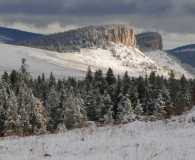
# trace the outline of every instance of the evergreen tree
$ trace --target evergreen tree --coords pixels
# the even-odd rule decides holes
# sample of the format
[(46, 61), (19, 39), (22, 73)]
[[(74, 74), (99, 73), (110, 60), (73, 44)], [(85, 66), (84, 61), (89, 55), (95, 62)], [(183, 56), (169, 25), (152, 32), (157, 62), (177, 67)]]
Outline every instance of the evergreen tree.
[(176, 105), (176, 113), (179, 114), (183, 113), (188, 108), (192, 105), (191, 95), (188, 82), (185, 77), (186, 76), (182, 76), (180, 80), (180, 88), (177, 92)]
[(143, 113), (143, 108), (139, 100), (137, 100), (137, 103), (135, 107), (134, 112), (136, 115), (142, 115)]
[(49, 82), (49, 88), (57, 86), (56, 85), (56, 80), (52, 72), (50, 73)]
[(85, 100), (85, 105), (87, 113), (87, 116), (90, 121), (96, 121), (96, 122), (100, 121), (101, 117), (101, 113), (103, 106), (104, 108), (103, 99), (98, 89), (97, 89), (95, 90), (94, 90), (88, 93), (88, 94)]
[(19, 82), (20, 83), (19, 73), (15, 70), (14, 70), (10, 73), (9, 78), (10, 76), (9, 80), (10, 79), (11, 86), (14, 91), (15, 93), (18, 87)]
[(4, 72), (1, 78), (2, 80), (3, 81), (9, 83), (10, 82), (9, 78), (9, 74), (6, 72)]
[(108, 84), (108, 85), (112, 85), (116, 83), (116, 77), (115, 77), (113, 72), (111, 68), (109, 68), (106, 74), (106, 80)]
[(37, 100), (34, 96), (31, 89), (26, 85), (24, 81), (21, 81), (19, 85), (17, 93), (18, 109), (18, 114), (19, 118), (18, 122), (19, 130), (20, 133), (25, 135), (26, 134), (32, 134), (33, 130), (33, 111), (36, 104), (36, 100)]
[(101, 113), (103, 121), (105, 124), (109, 124), (114, 122), (113, 111), (113, 103), (109, 94), (108, 93), (104, 93), (103, 97), (103, 101), (104, 107), (103, 105)]
[(176, 106), (178, 94), (179, 88), (179, 82), (175, 79), (175, 75), (173, 71), (170, 73), (169, 79), (169, 83), (168, 86), (171, 99), (171, 101), (172, 101), (174, 106)]
[(27, 70), (28, 66), (26, 62), (26, 60), (27, 59), (23, 58), (22, 57), (21, 64), (22, 62), (21, 67), (20, 69), (23, 74), (27, 73)]
[(83, 100), (79, 97), (76, 97), (74, 94), (72, 89), (71, 89), (67, 91), (68, 92), (62, 91), (62, 93), (60, 101), (60, 108), (64, 109), (62, 111), (63, 115), (62, 115), (65, 126), (69, 129), (77, 127), (80, 127), (82, 123), (85, 119), (85, 113), (83, 109), (84, 109), (84, 104)]
[(129, 90), (131, 86), (131, 81), (129, 76), (127, 71), (126, 73), (125, 71), (125, 73), (122, 80), (123, 86), (123, 94), (128, 94)]
[(124, 123), (126, 123), (133, 119), (133, 107), (132, 109), (130, 98), (129, 100), (128, 95), (125, 96), (121, 94), (119, 97), (120, 100), (117, 105), (117, 114), (116, 119), (117, 117), (117, 122)]
[(61, 114), (61, 109), (59, 107), (60, 100), (60, 96), (59, 94), (54, 87), (52, 87), (49, 92), (47, 98), (46, 102), (46, 106), (48, 110), (49, 114), (49, 130), (53, 131), (57, 128), (58, 124), (62, 121)]
[(16, 96), (15, 96), (14, 92), (10, 89), (9, 85), (5, 82), (0, 82), (0, 135), (9, 135), (16, 131), (17, 125), (16, 123), (18, 119), (17, 112), (18, 107), (17, 102)]
[(92, 85), (93, 78), (93, 74), (90, 67), (88, 67), (88, 69), (85, 79), (86, 86), (86, 90), (89, 91), (91, 89)]
[(101, 70), (97, 70), (94, 75), (94, 78), (93, 83), (95, 88), (100, 90), (100, 93), (103, 94), (106, 88), (106, 84), (105, 80), (103, 76), (103, 72)]

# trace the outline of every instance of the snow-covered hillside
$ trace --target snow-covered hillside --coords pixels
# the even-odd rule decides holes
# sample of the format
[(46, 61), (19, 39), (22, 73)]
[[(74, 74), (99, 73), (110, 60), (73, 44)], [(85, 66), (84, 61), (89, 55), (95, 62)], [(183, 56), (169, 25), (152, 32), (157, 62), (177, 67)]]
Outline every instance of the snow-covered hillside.
[(193, 78), (194, 76), (188, 71), (186, 69), (180, 62), (180, 61), (166, 52), (165, 51), (157, 50), (156, 51), (146, 52), (145, 53), (146, 57), (147, 56), (154, 61), (165, 70), (171, 70), (175, 71), (176, 76), (181, 76), (181, 74), (183, 74), (187, 77), (189, 78)]
[[(152, 71), (157, 71), (157, 73), (163, 75), (167, 76), (170, 71), (169, 67), (166, 67), (159, 65), (159, 61), (155, 62), (155, 59), (152, 60), (140, 51), (138, 49), (125, 47), (124, 45), (112, 43), (110, 46), (105, 49), (95, 48), (87, 49), (83, 49), (79, 52), (61, 53), (44, 50), (31, 48), (27, 47), (17, 46), (4, 44), (0, 44), (0, 71), (10, 71), (13, 69), (17, 69), (20, 67), (21, 59), (26, 58), (29, 65), (29, 71), (34, 75), (40, 74), (43, 72), (47, 74), (54, 72), (56, 76), (62, 77), (65, 76), (83, 76), (89, 65), (93, 69), (91, 70), (101, 69), (105, 71), (110, 67), (114, 70), (116, 74), (120, 74), (126, 71), (132, 76), (144, 75)], [(176, 70), (180, 75), (185, 74), (188, 76), (188, 74), (183, 68), (179, 67), (174, 68), (170, 68)], [(166, 63), (161, 65), (168, 65)]]
[(84, 76), (84, 73), (78, 69), (74, 70), (76, 69), (71, 68), (68, 66), (65, 67), (56, 62), (57, 61), (55, 57), (56, 57), (57, 53), (48, 52), (43, 50), (29, 48), (27, 47), (22, 47), (13, 45), (1, 44), (0, 45), (0, 72), (8, 71), (8, 72), (14, 69), (19, 69), (21, 64), (21, 60), (22, 58), (26, 58), (27, 59), (27, 63), (29, 66), (29, 71), (34, 75), (39, 75), (44, 72), (47, 76), (48, 75), (52, 72), (54, 72), (56, 76), (60, 77), (69, 76)]
[(111, 126), (99, 128), (94, 127), (82, 129), (77, 129), (63, 134), (53, 135), (37, 136), (22, 138), (9, 138), (1, 139), (0, 144), (0, 159), (3, 160), (73, 160), (147, 160), (194, 160), (195, 154), (194, 150), (195, 148), (195, 125), (194, 121), (195, 117), (195, 110), (190, 112), (179, 117), (174, 118), (168, 121), (144, 122), (137, 121), (126, 125), (116, 126)]

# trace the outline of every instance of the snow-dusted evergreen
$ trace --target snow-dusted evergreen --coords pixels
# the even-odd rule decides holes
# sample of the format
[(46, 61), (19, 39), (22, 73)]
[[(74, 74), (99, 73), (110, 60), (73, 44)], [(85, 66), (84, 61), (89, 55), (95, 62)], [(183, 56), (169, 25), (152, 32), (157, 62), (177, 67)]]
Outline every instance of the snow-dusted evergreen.
[(51, 73), (49, 78), (45, 78), (44, 74), (35, 78), (32, 77), (28, 71), (28, 66), (25, 59), (22, 59), (22, 64), (19, 71), (13, 70), (9, 75), (6, 71), (2, 76), (0, 82), (0, 132), (1, 136), (14, 135), (26, 135), (50, 133), (64, 132), (68, 129), (78, 128), (88, 126), (91, 124), (87, 122), (92, 122), (98, 125), (117, 124), (132, 122), (138, 119), (146, 119), (153, 120), (169, 118), (174, 115), (180, 114), (190, 109), (194, 104), (195, 100), (194, 96), (195, 90), (195, 80), (187, 80), (183, 75), (180, 80), (176, 79), (172, 71), (168, 80), (157, 75), (153, 71), (149, 76), (134, 78), (129, 76), (127, 71), (122, 77), (120, 76), (116, 77), (112, 69), (110, 67), (105, 75), (101, 70), (97, 70), (94, 74), (89, 67), (85, 79), (81, 80), (77, 80), (73, 78), (63, 79), (58, 79)]

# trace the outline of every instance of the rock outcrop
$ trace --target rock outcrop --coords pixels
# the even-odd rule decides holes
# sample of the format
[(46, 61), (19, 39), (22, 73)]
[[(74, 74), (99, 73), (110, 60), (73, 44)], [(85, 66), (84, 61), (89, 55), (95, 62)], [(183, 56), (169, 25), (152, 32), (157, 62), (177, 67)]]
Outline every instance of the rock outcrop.
[(156, 32), (145, 32), (147, 33), (143, 33), (136, 35), (137, 43), (138, 48), (142, 51), (146, 51), (161, 50), (163, 49), (163, 45), (162, 38), (160, 34)]
[(41, 39), (36, 39), (19, 43), (20, 44), (38, 48), (46, 49), (61, 52), (80, 50), (80, 48), (91, 48), (95, 47), (100, 48), (104, 48), (111, 42), (117, 43), (121, 43), (128, 47), (135, 47), (136, 45), (136, 39), (134, 31), (131, 26), (119, 24), (120, 25), (112, 25), (94, 26), (90, 26), (86, 27), (61, 33), (54, 34), (43, 37), (39, 38)]

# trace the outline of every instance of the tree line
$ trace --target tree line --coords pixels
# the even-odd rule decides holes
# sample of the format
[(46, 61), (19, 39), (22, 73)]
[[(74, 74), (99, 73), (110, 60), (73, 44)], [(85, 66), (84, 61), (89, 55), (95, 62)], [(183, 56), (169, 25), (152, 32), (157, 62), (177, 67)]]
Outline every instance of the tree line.
[(169, 77), (165, 78), (158, 75), (154, 72), (147, 76), (141, 77), (131, 77), (127, 72), (121, 76), (115, 76), (111, 68), (110, 67), (104, 75), (103, 70), (98, 70), (94, 72), (89, 68), (84, 79), (78, 80), (72, 77), (65, 79), (58, 79), (51, 73), (48, 78), (43, 74), (35, 78), (32, 77), (26, 68), (26, 62), (23, 58), (21, 67), (19, 71), (14, 70), (10, 73), (5, 72), (1, 77), (0, 84), (0, 136), (17, 135), (27, 135), (49, 133), (54, 133), (80, 127), (85, 127), (89, 121), (100, 125), (125, 123), (137, 120), (152, 120), (169, 118), (174, 115), (178, 115), (192, 108), (195, 103), (195, 79), (186, 79), (184, 75), (180, 79), (176, 79), (173, 72), (171, 72)]

